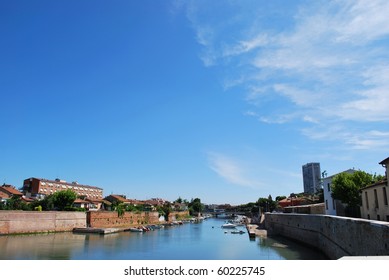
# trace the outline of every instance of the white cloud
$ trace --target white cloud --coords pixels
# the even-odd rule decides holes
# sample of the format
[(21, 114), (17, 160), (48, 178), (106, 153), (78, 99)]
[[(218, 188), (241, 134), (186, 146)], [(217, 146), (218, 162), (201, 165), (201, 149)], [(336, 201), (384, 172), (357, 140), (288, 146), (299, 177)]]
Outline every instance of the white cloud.
[(245, 165), (237, 160), (222, 154), (211, 152), (208, 155), (208, 163), (210, 168), (217, 174), (225, 180), (231, 184), (246, 187), (257, 189), (261, 187), (261, 183), (252, 178), (251, 179), (252, 175), (247, 173), (249, 168), (244, 166)]
[(389, 33), (389, 27), (387, 19), (389, 12), (389, 2), (385, 0), (377, 0), (373, 1), (365, 0), (361, 0), (357, 1), (353, 0), (344, 1), (343, 5), (344, 7), (342, 11), (345, 17), (339, 16), (335, 27), (339, 34), (337, 39), (341, 41), (350, 41), (356, 44), (362, 44), (370, 41), (379, 39), (385, 36)]
[(260, 116), (258, 119), (262, 122), (270, 124), (284, 124), (289, 122), (292, 120), (297, 118), (297, 115), (295, 114), (286, 114), (282, 115), (278, 115), (274, 117), (270, 116)]
[(304, 107), (314, 107), (324, 103), (322, 94), (321, 94), (317, 92), (309, 91), (304, 89), (298, 88), (284, 84), (274, 84), (274, 90), (281, 95), (282, 95), (288, 98), (294, 103), (299, 106)]
[(389, 149), (389, 131), (370, 130), (356, 129), (349, 129), (351, 128), (338, 124), (334, 124), (336, 125), (328, 126), (320, 125), (316, 127), (302, 129), (302, 133), (306, 136), (312, 139), (317, 140), (323, 140), (331, 142), (336, 141), (343, 143), (343, 149), (354, 150), (365, 150), (378, 151), (386, 149)]
[[(389, 54), (387, 50), (389, 42), (389, 26), (387, 18), (389, 11), (389, 2), (385, 0), (351, 0), (339, 1), (331, 1), (295, 2), (302, 6), (292, 8), (295, 12), (289, 19), (288, 23), (281, 27), (274, 18), (275, 10), (268, 10), (269, 19), (264, 12), (260, 1), (256, 2), (256, 6), (251, 6), (252, 14), (246, 9), (237, 9), (236, 4), (217, 6), (196, 6), (197, 10), (192, 8), (192, 22), (197, 34), (198, 42), (204, 47), (201, 57), (207, 66), (221, 64), (237, 75), (232, 77), (232, 82), (224, 82), (227, 89), (234, 86), (245, 88), (245, 99), (251, 107), (248, 114), (263, 122), (282, 124), (290, 122), (301, 121), (310, 126), (301, 130), (303, 134), (311, 139), (326, 141), (337, 141), (342, 146), (354, 149), (379, 149), (387, 146), (385, 127), (389, 121)], [(195, 16), (195, 12), (210, 15), (216, 7), (218, 12), (211, 18)], [(230, 20), (226, 23), (220, 15), (225, 9), (234, 21)], [(193, 7), (197, 2), (191, 2)], [(375, 130), (376, 134), (369, 133)], [(279, 20), (284, 20), (280, 15)]]
[(222, 55), (224, 57), (234, 56), (243, 54), (254, 50), (260, 47), (265, 47), (270, 41), (270, 40), (267, 35), (268, 34), (260, 34), (256, 37), (252, 38), (248, 40), (245, 40), (239, 41), (237, 45), (231, 46), (225, 46)]

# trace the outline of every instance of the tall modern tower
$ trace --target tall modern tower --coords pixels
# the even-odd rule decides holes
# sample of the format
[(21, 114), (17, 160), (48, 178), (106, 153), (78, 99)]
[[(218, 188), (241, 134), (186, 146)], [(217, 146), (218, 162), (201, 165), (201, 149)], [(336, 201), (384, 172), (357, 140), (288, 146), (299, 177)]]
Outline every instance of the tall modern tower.
[(302, 166), (303, 179), (304, 191), (304, 193), (311, 194), (313, 194), (320, 190), (321, 186), (320, 182), (321, 180), (321, 174), (320, 163), (308, 163)]

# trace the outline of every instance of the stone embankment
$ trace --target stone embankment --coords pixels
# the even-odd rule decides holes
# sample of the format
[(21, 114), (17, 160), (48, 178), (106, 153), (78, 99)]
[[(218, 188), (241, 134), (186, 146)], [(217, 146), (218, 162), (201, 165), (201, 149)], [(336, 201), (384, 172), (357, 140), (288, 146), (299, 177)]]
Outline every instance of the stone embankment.
[[(159, 216), (157, 212), (141, 212), (137, 213), (131, 212), (126, 212), (119, 217), (117, 212), (107, 211), (83, 212), (46, 211), (39, 212), (37, 211), (8, 211), (2, 210), (0, 213), (0, 235), (11, 234), (42, 233), (51, 232), (58, 232), (73, 231), (74, 228), (100, 228), (104, 229), (111, 228), (123, 228), (127, 227), (151, 224), (156, 224), (161, 223)], [(169, 221), (174, 221), (182, 218), (188, 216), (188, 211), (182, 212), (173, 212), (169, 214)]]
[(6, 211), (2, 210), (0, 213), (0, 234), (11, 234), (34, 233), (57, 232), (71, 231), (77, 227), (86, 227), (86, 212), (72, 212), (50, 211), (45, 212), (29, 211)]
[(336, 216), (276, 213), (266, 213), (265, 223), (265, 227), (269, 236), (274, 235), (281, 235), (295, 240), (320, 250), (331, 259), (338, 259), (345, 256), (385, 256), (389, 255), (389, 223), (385, 222)]

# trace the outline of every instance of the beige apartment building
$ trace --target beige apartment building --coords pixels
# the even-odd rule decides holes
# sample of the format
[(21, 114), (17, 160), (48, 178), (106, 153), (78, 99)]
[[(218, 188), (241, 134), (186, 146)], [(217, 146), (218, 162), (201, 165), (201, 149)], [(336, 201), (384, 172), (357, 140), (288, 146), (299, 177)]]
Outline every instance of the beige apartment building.
[(389, 211), (388, 198), (389, 190), (388, 186), (389, 176), (389, 157), (379, 163), (385, 168), (385, 179), (381, 181), (361, 189), (362, 199), (361, 216), (365, 219), (369, 219), (381, 221), (385, 221), (389, 222)]

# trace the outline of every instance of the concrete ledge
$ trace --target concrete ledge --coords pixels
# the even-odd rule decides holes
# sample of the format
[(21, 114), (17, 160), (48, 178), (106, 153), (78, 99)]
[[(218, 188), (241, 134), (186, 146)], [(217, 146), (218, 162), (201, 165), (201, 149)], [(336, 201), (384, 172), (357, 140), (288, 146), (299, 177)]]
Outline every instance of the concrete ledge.
[(246, 225), (247, 230), (250, 238), (254, 238), (255, 236), (266, 237), (267, 235), (267, 231), (258, 227), (258, 225), (254, 224), (250, 224)]

